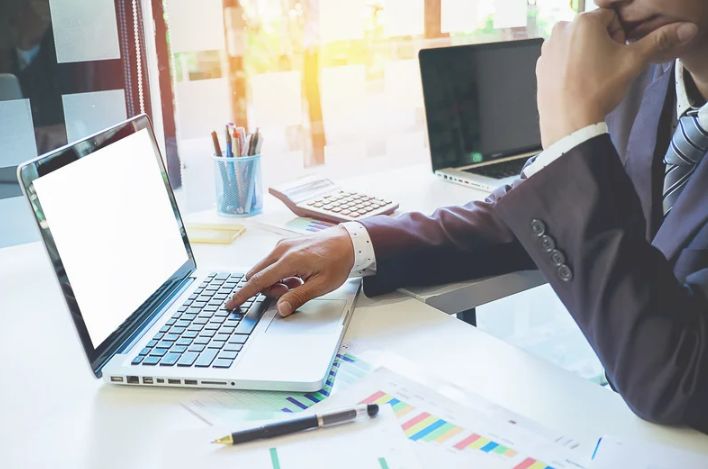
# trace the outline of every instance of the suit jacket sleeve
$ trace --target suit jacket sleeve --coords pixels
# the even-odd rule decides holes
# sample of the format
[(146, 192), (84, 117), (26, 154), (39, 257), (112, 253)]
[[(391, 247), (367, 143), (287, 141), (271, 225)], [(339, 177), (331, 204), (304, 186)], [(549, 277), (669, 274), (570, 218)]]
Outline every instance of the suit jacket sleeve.
[(441, 208), (429, 216), (418, 213), (406, 213), (395, 218), (384, 216), (374, 217), (361, 221), (369, 233), (376, 257), (376, 275), (364, 278), (364, 291), (369, 296), (386, 293), (403, 286), (438, 284), (535, 268), (533, 263), (514, 235), (498, 216), (494, 209), (495, 203), (515, 186), (526, 183), (520, 179), (511, 186), (501, 187), (483, 202), (472, 202), (463, 206)]
[[(708, 433), (708, 265), (704, 265), (684, 279), (677, 279), (669, 262), (659, 250), (646, 241), (644, 219), (639, 199), (609, 138), (606, 134), (582, 144), (498, 200), (494, 208), (496, 222), (501, 220), (520, 242), (549, 281), (580, 327), (604, 365), (610, 380), (632, 409), (642, 418), (666, 424), (688, 424)], [(563, 255), (560, 259), (551, 255), (553, 247)]]

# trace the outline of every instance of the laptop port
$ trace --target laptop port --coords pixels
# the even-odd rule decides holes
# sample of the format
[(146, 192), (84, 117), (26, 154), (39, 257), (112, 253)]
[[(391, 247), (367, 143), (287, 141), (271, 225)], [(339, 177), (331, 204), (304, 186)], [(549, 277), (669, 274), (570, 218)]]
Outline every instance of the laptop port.
[(225, 385), (229, 384), (227, 382), (215, 381), (210, 381), (202, 380), (202, 384), (205, 385)]
[(177, 379), (168, 379), (168, 384), (181, 384), (181, 380)]
[(127, 383), (130, 384), (139, 384), (139, 378), (136, 376), (127, 376)]
[(164, 379), (160, 378), (156, 378), (156, 383), (158, 384), (162, 384), (164, 383)]
[(119, 376), (113, 376), (110, 378), (111, 382), (124, 382), (124, 378)]
[(197, 380), (185, 379), (184, 382), (185, 385), (196, 385), (198, 384)]
[(153, 384), (153, 378), (151, 377), (143, 377), (142, 380), (143, 384)]

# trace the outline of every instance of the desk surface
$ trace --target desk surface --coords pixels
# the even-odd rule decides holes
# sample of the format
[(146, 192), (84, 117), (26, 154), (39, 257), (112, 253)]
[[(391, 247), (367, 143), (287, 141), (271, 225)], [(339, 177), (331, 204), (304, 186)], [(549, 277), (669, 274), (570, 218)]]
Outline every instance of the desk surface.
[[(3, 384), (0, 388), (0, 467), (121, 467), (158, 467), (165, 437), (174, 431), (199, 427), (205, 424), (177, 404), (191, 391), (154, 388), (128, 388), (106, 385), (95, 379), (90, 371), (42, 246), (35, 243), (0, 250), (0, 314), (3, 324), (0, 334), (0, 374)], [(635, 438), (645, 437), (708, 454), (708, 437), (691, 430), (663, 428), (641, 421), (629, 411), (618, 395), (538, 359), (418, 301), (400, 294), (393, 294), (374, 300), (361, 297), (346, 338), (364, 351), (385, 350), (409, 359), (427, 371), (432, 371), (509, 409), (580, 438), (606, 433)], [(267, 251), (276, 239), (271, 233), (252, 227), (245, 236), (229, 247), (196, 247), (195, 251), (202, 268), (248, 265)]]

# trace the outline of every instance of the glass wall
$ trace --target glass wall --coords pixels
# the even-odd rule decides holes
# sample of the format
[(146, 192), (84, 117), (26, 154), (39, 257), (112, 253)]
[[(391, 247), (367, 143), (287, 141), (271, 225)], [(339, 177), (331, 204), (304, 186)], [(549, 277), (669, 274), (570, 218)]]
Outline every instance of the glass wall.
[(0, 247), (38, 239), (31, 215), (16, 180), (16, 166), (22, 162), (112, 125), (128, 117), (150, 110), (142, 57), (136, 47), (141, 41), (142, 20), (137, 2), (129, 0), (0, 0)]
[(252, 128), (259, 127), (265, 136), (263, 148), (266, 184), (276, 183), (313, 171), (335, 176), (358, 174), (428, 161), (428, 155), (417, 53), (422, 48), (547, 36), (556, 20), (571, 19), (582, 3), (563, 0), (173, 0), (164, 0), (174, 95), (174, 118), (188, 211), (205, 208), (211, 203), (210, 192), (202, 189), (211, 182), (209, 130), (218, 130), (229, 121)]

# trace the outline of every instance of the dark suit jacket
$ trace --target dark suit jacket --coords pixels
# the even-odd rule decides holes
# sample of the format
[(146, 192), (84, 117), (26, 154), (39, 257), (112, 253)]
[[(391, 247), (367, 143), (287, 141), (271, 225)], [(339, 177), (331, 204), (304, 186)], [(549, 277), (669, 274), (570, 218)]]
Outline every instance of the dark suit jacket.
[(375, 217), (363, 222), (370, 234), (377, 258), (377, 275), (365, 279), (364, 286), (367, 296), (387, 292), (401, 286), (440, 283), (537, 267), (541, 270), (582, 330), (606, 368), (608, 379), (637, 415), (662, 424), (690, 425), (708, 433), (708, 157), (703, 159), (668, 217), (661, 223), (662, 158), (669, 142), (675, 97), (672, 65), (653, 66), (638, 79), (624, 101), (607, 119), (611, 136), (600, 136), (583, 143), (529, 179), (498, 189), (485, 201), (437, 210), (431, 217), (412, 212), (395, 218)]

